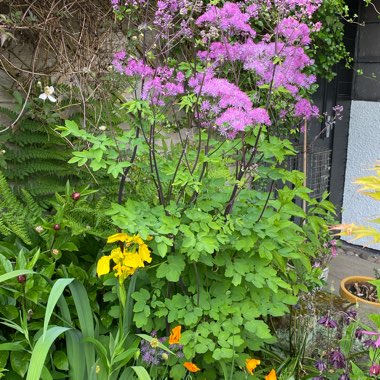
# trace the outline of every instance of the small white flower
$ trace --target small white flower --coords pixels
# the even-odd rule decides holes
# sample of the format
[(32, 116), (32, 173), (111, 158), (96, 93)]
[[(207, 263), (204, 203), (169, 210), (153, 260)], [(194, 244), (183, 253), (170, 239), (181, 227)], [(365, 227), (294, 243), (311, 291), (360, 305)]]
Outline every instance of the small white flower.
[(5, 150), (1, 150), (1, 153), (4, 154), (7, 152)]
[(102, 125), (103, 126), (99, 126), (99, 130), (101, 131), (105, 131), (107, 128), (106, 126)]
[(51, 95), (55, 92), (54, 87), (50, 86), (46, 86), (44, 89), (44, 91), (39, 97), (40, 99), (45, 100), (47, 99), (52, 102), (56, 102), (57, 100), (56, 98)]
[(36, 230), (37, 233), (42, 233), (44, 230), (45, 229), (41, 226), (36, 226), (35, 230)]

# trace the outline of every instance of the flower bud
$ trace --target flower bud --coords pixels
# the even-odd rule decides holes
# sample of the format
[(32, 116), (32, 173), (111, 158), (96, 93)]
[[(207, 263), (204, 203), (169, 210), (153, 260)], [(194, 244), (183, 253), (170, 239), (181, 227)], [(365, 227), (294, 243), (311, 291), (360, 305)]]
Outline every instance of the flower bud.
[(377, 365), (375, 364), (371, 366), (369, 372), (371, 376), (378, 376), (380, 373), (380, 365)]
[(26, 281), (26, 276), (24, 275), (21, 275), (17, 276), (17, 281), (21, 284), (25, 283)]
[(103, 126), (99, 126), (99, 130), (101, 131), (105, 131), (107, 128), (106, 126), (102, 125)]
[(53, 255), (57, 255), (61, 252), (57, 249), (52, 249), (51, 252)]
[(168, 354), (164, 352), (163, 354), (162, 352), (162, 359), (165, 361), (167, 361), (169, 358)]
[(59, 231), (61, 228), (60, 224), (54, 224), (54, 226), (53, 227), (55, 231)]
[(28, 309), (27, 314), (27, 319), (29, 322), (32, 317), (34, 313), (32, 309)]
[(79, 192), (76, 192), (72, 193), (71, 197), (74, 201), (78, 201), (80, 199), (81, 195)]

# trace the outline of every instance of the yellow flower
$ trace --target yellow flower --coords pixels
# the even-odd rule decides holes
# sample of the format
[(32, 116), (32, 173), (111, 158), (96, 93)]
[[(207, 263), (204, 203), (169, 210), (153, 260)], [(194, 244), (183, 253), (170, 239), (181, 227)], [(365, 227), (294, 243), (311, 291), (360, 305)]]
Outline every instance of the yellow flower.
[(138, 252), (142, 259), (147, 262), (150, 263), (152, 260), (148, 246), (144, 243), (140, 245), (139, 248)]
[(138, 268), (144, 267), (144, 262), (150, 263), (152, 260), (148, 246), (147, 246), (139, 235), (130, 236), (125, 233), (119, 233), (109, 237), (107, 241), (108, 243), (112, 243), (120, 241), (124, 243), (124, 246), (118, 247), (112, 250), (109, 256), (104, 256), (100, 258), (97, 264), (97, 272), (98, 276), (108, 274), (110, 271), (111, 259), (115, 265), (112, 269), (116, 277), (118, 277), (121, 284), (128, 276), (133, 275)]
[(252, 358), (250, 359), (246, 359), (246, 368), (248, 372), (248, 373), (252, 375), (255, 368), (260, 364), (260, 360), (257, 360)]
[(100, 276), (107, 274), (110, 272), (110, 263), (111, 257), (109, 256), (104, 256), (100, 258), (97, 264), (97, 275)]
[(186, 369), (190, 372), (194, 372), (193, 373), (200, 371), (200, 367), (199, 369), (194, 363), (188, 362), (186, 362), (183, 364)]
[(169, 337), (169, 343), (170, 345), (174, 344), (178, 344), (180, 340), (181, 334), (181, 326), (179, 325), (172, 329), (171, 333)]
[(273, 369), (272, 369), (269, 374), (265, 377), (265, 380), (277, 380), (276, 371)]
[(118, 233), (113, 235), (109, 237), (108, 236), (107, 243), (113, 243), (118, 241), (125, 242), (126, 242), (130, 241), (131, 237), (128, 234), (124, 233)]

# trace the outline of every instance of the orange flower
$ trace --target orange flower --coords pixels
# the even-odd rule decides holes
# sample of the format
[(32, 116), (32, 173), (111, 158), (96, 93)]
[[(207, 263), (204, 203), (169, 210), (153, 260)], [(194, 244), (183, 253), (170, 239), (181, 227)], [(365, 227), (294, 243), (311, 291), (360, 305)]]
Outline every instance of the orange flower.
[(276, 371), (273, 369), (272, 369), (269, 374), (265, 377), (265, 380), (277, 380)]
[(183, 364), (186, 369), (190, 372), (194, 372), (193, 373), (200, 371), (200, 368), (199, 368), (194, 364), (190, 362), (186, 362)]
[(171, 333), (169, 337), (169, 343), (170, 345), (174, 344), (178, 344), (180, 340), (181, 336), (181, 326), (179, 325), (172, 329)]
[(249, 374), (253, 375), (253, 372), (256, 367), (260, 364), (260, 360), (258, 360), (251, 358), (253, 359), (246, 359), (246, 368)]

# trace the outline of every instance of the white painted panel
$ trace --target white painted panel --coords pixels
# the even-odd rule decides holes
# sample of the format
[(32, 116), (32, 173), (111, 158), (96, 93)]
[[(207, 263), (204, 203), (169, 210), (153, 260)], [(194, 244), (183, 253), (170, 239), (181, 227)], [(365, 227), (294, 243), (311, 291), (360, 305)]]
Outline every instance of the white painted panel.
[[(372, 226), (380, 230), (380, 227), (370, 223), (369, 220), (380, 216), (380, 203), (366, 196), (364, 196), (357, 191), (359, 187), (353, 183), (357, 178), (365, 176), (372, 175), (372, 173), (369, 169), (373, 167), (376, 162), (380, 160), (380, 102), (356, 101), (352, 101), (349, 132), (347, 158), (342, 218), (342, 223), (352, 223)], [(380, 249), (380, 244), (368, 244), (368, 240), (360, 239), (351, 243), (359, 245), (365, 245), (371, 248)], [(345, 240), (351, 242), (352, 239), (346, 236)]]

